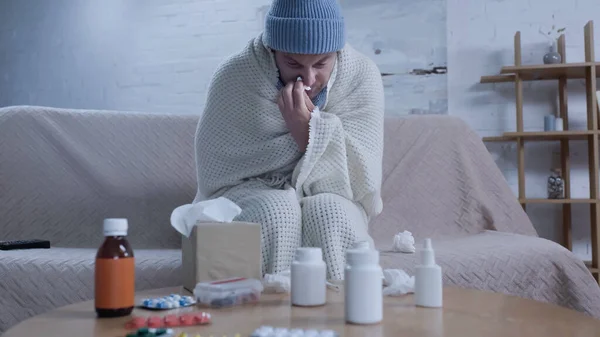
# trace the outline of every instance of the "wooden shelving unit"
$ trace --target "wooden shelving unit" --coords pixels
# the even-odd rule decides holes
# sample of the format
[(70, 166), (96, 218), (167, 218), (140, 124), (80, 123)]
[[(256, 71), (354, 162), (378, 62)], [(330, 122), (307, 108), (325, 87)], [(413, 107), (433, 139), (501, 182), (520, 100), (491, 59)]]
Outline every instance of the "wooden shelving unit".
[[(600, 134), (597, 102), (596, 97), (596, 80), (600, 73), (600, 62), (595, 61), (593, 26), (593, 21), (589, 21), (584, 28), (585, 52), (585, 62), (577, 63), (566, 63), (565, 35), (561, 35), (558, 40), (558, 50), (562, 57), (562, 64), (523, 65), (521, 54), (521, 37), (520, 32), (516, 33), (514, 39), (514, 65), (502, 67), (498, 75), (482, 76), (480, 83), (491, 83), (514, 82), (516, 99), (516, 132), (505, 132), (502, 136), (484, 137), (483, 140), (489, 142), (516, 142), (517, 148), (518, 182), (518, 199), (524, 210), (527, 204), (557, 204), (562, 206), (562, 216), (563, 234), (562, 243), (567, 249), (572, 250), (571, 224), (571, 204), (589, 204), (590, 209), (592, 260), (585, 263), (599, 283), (600, 259), (599, 253), (600, 243), (599, 217), (600, 203), (598, 175), (599, 163), (599, 138)], [(564, 181), (565, 199), (532, 199), (526, 197), (525, 184), (525, 150), (524, 146), (526, 141), (560, 141), (560, 155), (561, 167)], [(564, 131), (540, 132), (525, 132), (523, 125), (523, 81), (554, 80), (558, 81), (559, 109), (559, 114), (562, 118)], [(587, 141), (588, 148), (589, 178), (590, 194), (588, 199), (579, 199), (571, 198), (570, 164), (569, 155), (569, 141)], [(585, 79), (586, 85), (587, 120), (587, 130), (568, 130), (567, 81), (570, 79)]]

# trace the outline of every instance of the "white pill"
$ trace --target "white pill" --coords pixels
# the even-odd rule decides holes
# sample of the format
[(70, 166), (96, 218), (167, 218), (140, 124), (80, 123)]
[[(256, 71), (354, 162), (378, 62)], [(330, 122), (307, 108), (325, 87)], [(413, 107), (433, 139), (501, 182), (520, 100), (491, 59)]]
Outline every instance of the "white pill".
[(256, 331), (250, 336), (253, 337), (272, 337), (273, 335), (269, 332)]
[(304, 332), (305, 331), (296, 329), (291, 331), (290, 330), (289, 337), (304, 337)]

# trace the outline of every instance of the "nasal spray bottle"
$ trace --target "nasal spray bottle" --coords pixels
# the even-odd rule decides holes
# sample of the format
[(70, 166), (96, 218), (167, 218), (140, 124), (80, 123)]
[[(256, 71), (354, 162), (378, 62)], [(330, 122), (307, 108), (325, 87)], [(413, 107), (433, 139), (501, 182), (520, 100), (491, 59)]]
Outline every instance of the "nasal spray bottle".
[(431, 307), (433, 308), (442, 307), (443, 290), (442, 276), (441, 267), (435, 263), (434, 251), (432, 247), (431, 238), (426, 238), (420, 252), (421, 264), (416, 266), (415, 281), (415, 305), (422, 307)]

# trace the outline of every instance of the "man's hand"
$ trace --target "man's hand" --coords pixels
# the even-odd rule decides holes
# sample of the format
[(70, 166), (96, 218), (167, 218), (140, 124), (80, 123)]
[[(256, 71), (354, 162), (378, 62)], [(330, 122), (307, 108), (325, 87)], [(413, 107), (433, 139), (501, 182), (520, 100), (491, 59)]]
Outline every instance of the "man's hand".
[(310, 115), (315, 107), (304, 89), (303, 81), (289, 82), (281, 91), (278, 100), (278, 105), (283, 117), (290, 132), (297, 144), (301, 152), (305, 151), (308, 144), (309, 132), (309, 125)]

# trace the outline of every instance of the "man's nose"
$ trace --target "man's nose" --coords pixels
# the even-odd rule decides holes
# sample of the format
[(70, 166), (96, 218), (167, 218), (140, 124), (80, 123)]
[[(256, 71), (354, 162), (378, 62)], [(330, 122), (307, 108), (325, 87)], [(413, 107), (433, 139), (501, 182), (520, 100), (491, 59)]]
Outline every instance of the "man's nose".
[(316, 75), (314, 71), (310, 69), (309, 70), (303, 71), (301, 77), (302, 75), (302, 80), (305, 86), (311, 86), (315, 83), (316, 79)]

